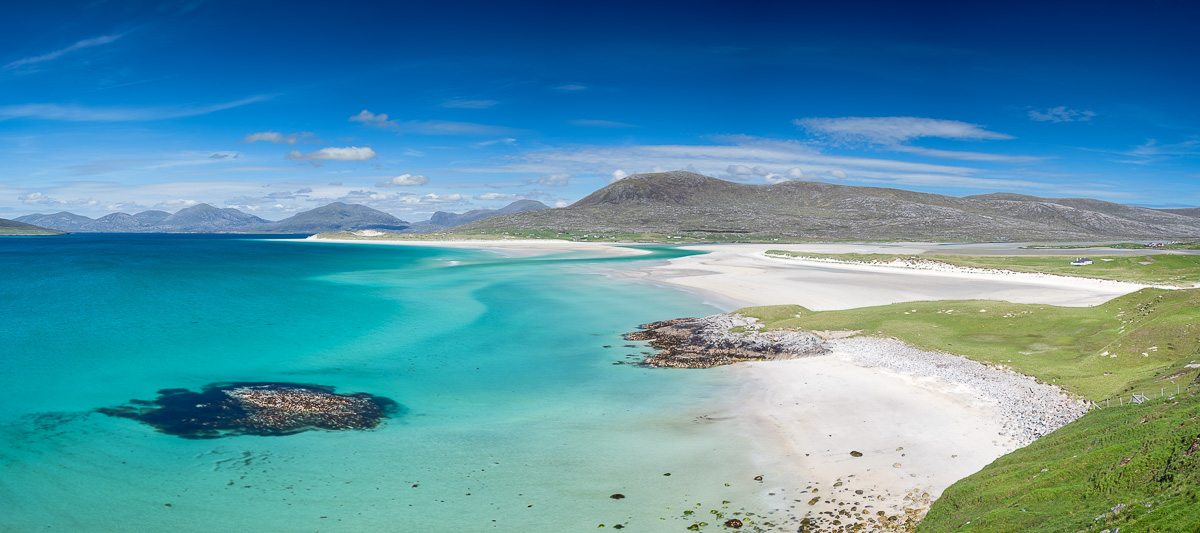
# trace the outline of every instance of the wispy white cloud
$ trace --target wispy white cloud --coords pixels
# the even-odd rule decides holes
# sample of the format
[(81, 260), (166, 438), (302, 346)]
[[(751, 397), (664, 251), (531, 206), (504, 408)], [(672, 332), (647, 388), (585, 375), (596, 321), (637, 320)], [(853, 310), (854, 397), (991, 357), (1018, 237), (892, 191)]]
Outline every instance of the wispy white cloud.
[(389, 120), (387, 114), (376, 114), (364, 109), (358, 114), (350, 117), (347, 121), (361, 123), (367, 125), (387, 129), (395, 129), (399, 127), (395, 120)]
[(158, 203), (153, 206), (155, 209), (172, 210), (195, 206), (202, 202), (192, 199), (187, 199), (178, 198), (174, 199), (166, 200)]
[(108, 44), (116, 41), (122, 37), (125, 33), (117, 34), (107, 35), (81, 40), (67, 47), (37, 56), (27, 57), (8, 63), (1, 70), (11, 70), (36, 64), (51, 61), (69, 53), (84, 49)]
[(1156, 163), (1179, 157), (1193, 157), (1200, 156), (1200, 139), (1194, 139), (1172, 144), (1160, 144), (1154, 139), (1148, 139), (1146, 143), (1125, 151), (1109, 152), (1132, 158), (1123, 160), (1117, 160), (1116, 162), (1142, 165)]
[(349, 118), (350, 122), (357, 122), (370, 126), (407, 133), (430, 135), (460, 135), (475, 136), (510, 135), (518, 131), (507, 127), (465, 122), (434, 120), (418, 121), (420, 120), (402, 121), (392, 119), (386, 114), (376, 114), (364, 109), (358, 114)]
[(59, 200), (40, 192), (35, 192), (21, 195), (17, 198), (22, 204), (29, 205), (35, 205), (53, 207), (89, 207), (99, 205), (98, 201), (91, 199), (80, 199), (68, 201)]
[(406, 121), (401, 124), (400, 129), (402, 133), (409, 133), (429, 135), (498, 136), (503, 135), (511, 135), (519, 131), (508, 127), (474, 123), (436, 120), (427, 121)]
[(1002, 140), (1015, 138), (1010, 135), (986, 130), (984, 126), (957, 121), (915, 117), (844, 117), (840, 118), (814, 118), (794, 119), (793, 123), (815, 135), (825, 137), (837, 142), (865, 142), (875, 144), (896, 144), (915, 139), (929, 137), (962, 140)]
[(474, 199), (481, 200), (506, 200), (508, 201), (520, 199), (520, 196), (514, 194), (490, 192), (488, 193), (478, 194), (473, 196)]
[(994, 191), (1020, 189), (1044, 190), (1056, 188), (1054, 184), (1016, 178), (974, 167), (825, 154), (805, 143), (743, 136), (721, 137), (727, 144), (705, 145), (680, 145), (584, 146), (525, 151), (502, 159), (499, 165), (473, 168), (459, 167), (460, 171), (485, 172), (505, 172), (544, 175), (556, 173), (569, 173), (575, 176), (605, 176), (610, 180), (626, 174), (678, 169), (686, 169), (708, 175), (766, 183), (795, 179), (838, 179), (839, 174), (852, 182), (890, 186), (952, 187)]
[(1043, 110), (1032, 109), (1027, 113), (1030, 119), (1036, 121), (1063, 122), (1089, 121), (1098, 114), (1090, 110), (1077, 110), (1069, 109), (1064, 106), (1059, 106)]
[(518, 141), (514, 138), (503, 138), (501, 139), (496, 139), (474, 143), (472, 146), (476, 148), (480, 148), (494, 145), (499, 144), (514, 145)]
[(456, 193), (448, 194), (442, 194), (430, 193), (422, 195), (408, 192), (383, 192), (368, 190), (352, 190), (335, 200), (350, 203), (356, 203), (387, 210), (410, 211), (466, 204), (470, 202), (461, 194)]
[(924, 156), (972, 161), (1015, 163), (1027, 163), (1046, 160), (1045, 157), (1018, 155), (996, 154), (976, 152), (943, 150), (905, 145), (886, 146), (886, 150), (910, 153)]
[(573, 175), (568, 173), (553, 173), (542, 176), (538, 181), (539, 184), (553, 186), (564, 186), (568, 184)]
[(494, 100), (475, 100), (451, 99), (443, 102), (440, 105), (447, 108), (472, 109), (484, 109), (492, 107), (500, 103)]
[(573, 125), (590, 127), (613, 128), (630, 128), (639, 127), (636, 125), (622, 122), (607, 120), (570, 120), (569, 123)]
[(371, 147), (352, 147), (327, 147), (313, 152), (303, 153), (297, 150), (290, 151), (284, 158), (295, 161), (319, 161), (323, 160), (346, 161), (362, 161), (372, 159), (378, 156)]
[(587, 86), (579, 84), (565, 84), (553, 87), (553, 88), (557, 90), (571, 92), (588, 90)]
[(150, 107), (89, 107), (73, 105), (47, 104), (23, 104), (0, 106), (0, 120), (25, 119), (52, 120), (78, 122), (108, 122), (151, 121), (183, 118), (202, 115), (264, 101), (270, 99), (273, 95), (260, 95), (240, 100), (204, 106)]
[(628, 173), (621, 169), (617, 169), (610, 173), (609, 183), (614, 183), (628, 176)]
[(374, 187), (385, 188), (416, 186), (424, 185), (429, 182), (429, 178), (423, 175), (403, 174), (383, 181), (377, 182)]
[(267, 131), (248, 134), (242, 139), (241, 143), (252, 143), (262, 141), (277, 144), (282, 144), (295, 145), (302, 139), (315, 135), (310, 132), (306, 132), (294, 133), (285, 135), (279, 132)]

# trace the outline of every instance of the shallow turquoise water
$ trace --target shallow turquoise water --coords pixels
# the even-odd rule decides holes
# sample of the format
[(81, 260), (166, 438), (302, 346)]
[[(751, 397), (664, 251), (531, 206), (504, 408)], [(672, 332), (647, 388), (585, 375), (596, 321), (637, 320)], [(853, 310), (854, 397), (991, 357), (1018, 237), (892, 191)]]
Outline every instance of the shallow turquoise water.
[[(654, 370), (613, 364), (645, 348), (629, 348), (619, 335), (646, 321), (715, 312), (696, 295), (602, 276), (595, 272), (647, 259), (583, 260), (567, 255), (517, 259), (471, 250), (268, 241), (218, 236), (74, 235), (52, 238), (0, 239), (0, 531), (122, 531), (572, 531), (622, 523), (631, 531), (655, 531), (697, 500), (749, 500), (756, 494), (743, 437), (693, 420), (736, 389), (723, 372)], [(223, 381), (292, 381), (336, 386), (340, 392), (365, 392), (392, 398), (408, 410), (375, 431), (191, 440), (161, 434), (136, 422), (92, 413), (93, 409), (154, 397), (158, 388), (192, 388)], [(653, 258), (680, 253), (660, 248)]]

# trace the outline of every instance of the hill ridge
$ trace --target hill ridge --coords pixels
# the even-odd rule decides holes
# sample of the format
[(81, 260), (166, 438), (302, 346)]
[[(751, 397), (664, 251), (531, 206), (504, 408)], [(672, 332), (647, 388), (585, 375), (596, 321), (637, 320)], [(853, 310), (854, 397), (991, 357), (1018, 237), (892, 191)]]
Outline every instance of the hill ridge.
[(1004, 193), (957, 197), (891, 188), (856, 186), (807, 181), (792, 181), (761, 185), (737, 183), (684, 171), (632, 175), (602, 188), (567, 207), (502, 215), (452, 228), (455, 232), (546, 231), (571, 233), (636, 234), (677, 234), (721, 240), (905, 240), (958, 242), (977, 241), (1055, 241), (1137, 239), (1159, 240), (1200, 237), (1200, 219), (1194, 216), (1085, 198), (1056, 199)]

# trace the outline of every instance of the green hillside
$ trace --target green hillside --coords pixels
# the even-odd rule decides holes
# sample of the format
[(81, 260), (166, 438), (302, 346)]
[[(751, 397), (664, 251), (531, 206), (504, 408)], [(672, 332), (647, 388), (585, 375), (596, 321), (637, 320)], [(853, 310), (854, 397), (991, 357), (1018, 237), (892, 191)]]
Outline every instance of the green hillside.
[(917, 528), (917, 532), (1043, 533), (1116, 531), (1173, 533), (1200, 530), (1200, 402), (1194, 385), (1179, 395), (1139, 405), (1096, 410), (1025, 447), (1000, 458), (977, 473), (958, 481), (943, 493)]
[(60, 231), (41, 227), (30, 224), (15, 221), (6, 219), (0, 219), (0, 236), (27, 236), (50, 235), (61, 235), (67, 233)]

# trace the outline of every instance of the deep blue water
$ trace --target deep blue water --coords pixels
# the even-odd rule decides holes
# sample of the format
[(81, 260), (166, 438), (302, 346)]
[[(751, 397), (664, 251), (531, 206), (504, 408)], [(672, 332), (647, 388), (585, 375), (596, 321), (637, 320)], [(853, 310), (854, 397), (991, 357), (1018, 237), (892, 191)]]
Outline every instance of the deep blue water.
[[(597, 272), (684, 253), (664, 246), (641, 258), (588, 259), (569, 254), (514, 259), (479, 250), (293, 242), (210, 235), (85, 235), (0, 240), (0, 531), (216, 531), (569, 531), (627, 522), (631, 530), (652, 531), (668, 507), (699, 499), (749, 498), (753, 491), (722, 483), (745, 472), (738, 438), (693, 422), (695, 415), (735, 390), (721, 372), (653, 370), (614, 364), (642, 350), (619, 338), (642, 322), (714, 312), (697, 295), (601, 275)], [(156, 396), (154, 391), (233, 381), (289, 381), (335, 386), (339, 392), (366, 392), (394, 399), (407, 410), (375, 431), (311, 432), (285, 437), (246, 436), (199, 441), (165, 435), (135, 421), (98, 415), (92, 410)], [(618, 502), (607, 497), (616, 491), (630, 496)]]

